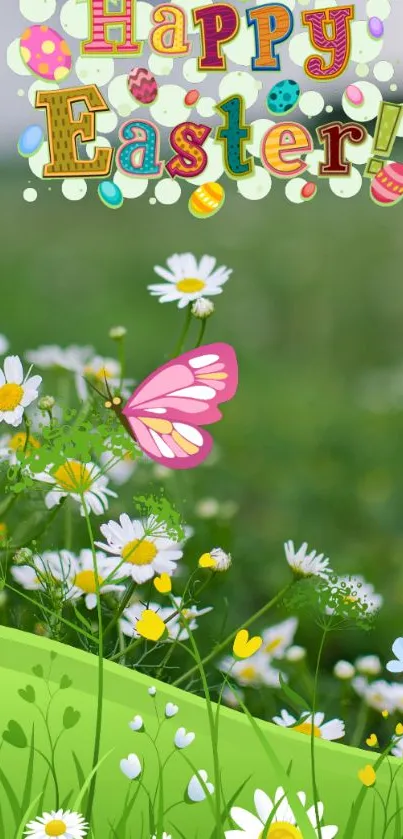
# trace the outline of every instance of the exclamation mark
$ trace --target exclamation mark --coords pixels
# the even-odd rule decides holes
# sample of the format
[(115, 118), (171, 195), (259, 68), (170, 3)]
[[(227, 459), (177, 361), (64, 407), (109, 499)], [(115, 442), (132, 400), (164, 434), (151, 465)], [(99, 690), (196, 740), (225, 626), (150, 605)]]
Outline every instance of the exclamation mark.
[(380, 107), (376, 125), (373, 149), (373, 155), (384, 158), (384, 161), (380, 160), (375, 157), (371, 157), (368, 161), (364, 174), (367, 177), (373, 178), (383, 169), (386, 164), (386, 159), (390, 156), (396, 137), (403, 111), (403, 106), (398, 104), (386, 102), (382, 102)]

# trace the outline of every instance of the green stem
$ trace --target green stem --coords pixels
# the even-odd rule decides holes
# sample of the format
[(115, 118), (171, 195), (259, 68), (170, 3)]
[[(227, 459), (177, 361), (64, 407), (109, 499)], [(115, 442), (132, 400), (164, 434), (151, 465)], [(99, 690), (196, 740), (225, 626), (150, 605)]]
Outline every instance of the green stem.
[[(130, 601), (133, 595), (136, 588), (137, 584), (133, 579), (119, 604), (118, 608), (115, 614), (107, 625), (104, 634), (104, 639), (108, 636), (118, 621), (124, 610)], [(127, 653), (129, 646), (126, 651)]]
[[(98, 684), (97, 705), (95, 734), (92, 770), (94, 770), (99, 761), (100, 743), (102, 724), (103, 698), (103, 682), (104, 678), (103, 665), (103, 638), (102, 615), (100, 592), (96, 553), (91, 523), (84, 495), (82, 495), (81, 500), (84, 511), (91, 547), (94, 569), (97, 604), (98, 632)], [(90, 824), (94, 800), (96, 784), (97, 774), (95, 773), (92, 778), (89, 790), (86, 814), (86, 819)]]
[(120, 374), (119, 391), (122, 390), (125, 372), (125, 342), (123, 336), (118, 343), (118, 354), (120, 366)]
[(322, 636), (317, 658), (315, 671), (312, 707), (312, 722), (310, 738), (311, 756), (311, 763), (312, 783), (316, 823), (316, 828), (318, 832), (318, 839), (322, 839), (322, 832), (320, 824), (319, 806), (319, 802), (316, 778), (315, 749), (315, 735), (314, 718), (316, 711), (316, 706), (318, 685), (320, 665), (322, 657), (324, 646), (326, 639), (328, 630), (325, 626)]
[[(31, 597), (27, 595), (23, 592), (17, 589), (10, 584), (6, 582), (5, 587), (16, 594), (29, 602), (51, 616), (55, 616), (55, 612), (52, 610), (46, 607), (41, 603), (39, 603)], [(60, 615), (57, 615), (58, 619), (67, 626), (92, 641), (96, 641), (96, 638), (88, 632), (80, 628), (75, 624), (64, 618)]]
[(204, 335), (206, 328), (207, 323), (207, 319), (205, 317), (201, 322), (198, 338), (194, 348), (198, 348), (201, 344), (203, 340)]
[(186, 315), (184, 325), (178, 341), (172, 356), (170, 357), (174, 358), (180, 354), (182, 350), (190, 327), (192, 316), (191, 308), (191, 304), (188, 304), (186, 308)]
[(369, 709), (364, 698), (363, 698), (358, 712), (355, 729), (351, 740), (351, 746), (359, 747), (363, 737), (368, 720)]
[[(289, 583), (273, 598), (269, 601), (259, 610), (250, 617), (246, 622), (242, 624), (242, 628), (247, 628), (253, 623), (263, 617), (267, 612), (281, 601), (294, 582), (294, 580)], [(201, 660), (201, 664), (204, 666), (223, 651), (235, 638), (239, 629), (237, 628), (229, 635), (206, 656)], [(198, 665), (196, 665), (189, 670), (172, 683), (174, 687), (177, 686), (194, 674), (198, 669)]]
[(64, 534), (64, 546), (66, 550), (71, 550), (72, 542), (72, 511), (70, 499), (69, 498), (65, 506)]

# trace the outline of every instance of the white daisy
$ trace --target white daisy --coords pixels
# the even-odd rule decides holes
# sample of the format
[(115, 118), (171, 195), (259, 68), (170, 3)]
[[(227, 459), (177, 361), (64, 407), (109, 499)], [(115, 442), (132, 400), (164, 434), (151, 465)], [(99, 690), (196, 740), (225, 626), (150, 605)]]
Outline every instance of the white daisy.
[[(97, 603), (96, 592), (96, 579), (92, 551), (88, 549), (84, 549), (77, 555), (67, 551), (61, 552), (63, 560), (65, 577), (69, 590), (70, 599), (75, 600), (83, 596), (88, 609), (94, 609)], [(103, 582), (112, 575), (117, 563), (111, 558), (100, 552), (96, 552), (96, 557), (99, 591), (101, 595), (113, 592), (120, 593), (125, 590), (125, 586)], [(52, 561), (49, 566), (52, 568)]]
[[(164, 831), (162, 835), (161, 839), (172, 839), (171, 835), (169, 835)], [(156, 837), (155, 833), (152, 837), (152, 839), (157, 839), (157, 835)]]
[(81, 515), (86, 515), (82, 501), (82, 495), (87, 507), (96, 515), (103, 515), (108, 508), (108, 497), (117, 497), (116, 493), (108, 488), (108, 479), (94, 463), (82, 463), (73, 459), (68, 459), (58, 467), (48, 466), (45, 471), (38, 473), (32, 473), (32, 478), (52, 485), (52, 489), (45, 495), (45, 505), (50, 509), (59, 504), (62, 498), (69, 496), (79, 503)]
[[(271, 837), (280, 839), (303, 839), (303, 834), (289, 804), (283, 788), (278, 787), (273, 800), (263, 790), (256, 790), (254, 796), (254, 802), (257, 815), (239, 807), (233, 807), (230, 812), (232, 821), (241, 829), (225, 831), (225, 839), (267, 839)], [(334, 826), (322, 826), (324, 807), (322, 802), (318, 802), (319, 823), (317, 819), (315, 806), (311, 807), (305, 812), (314, 830), (324, 839), (332, 839), (338, 834), (338, 828)], [(303, 791), (297, 793), (302, 806), (306, 808), (306, 795)], [(265, 829), (269, 821), (271, 821), (267, 833)]]
[[(356, 604), (358, 611), (364, 616), (376, 613), (381, 607), (383, 603), (383, 597), (375, 592), (374, 586), (366, 581), (361, 575), (345, 575), (338, 578), (330, 587), (333, 597), (339, 598), (347, 604)], [(342, 602), (335, 608), (327, 606), (325, 611), (329, 614), (336, 612), (343, 613), (343, 604)]]
[(58, 811), (44, 812), (42, 816), (33, 821), (29, 822), (26, 826), (25, 836), (34, 839), (49, 839), (49, 837), (58, 837), (58, 839), (82, 839), (87, 835), (89, 826), (82, 815), (76, 812), (66, 811), (59, 809)]
[[(179, 612), (180, 606), (180, 599), (175, 597), (176, 609), (171, 606), (162, 607), (157, 603), (150, 602), (147, 607), (143, 603), (137, 602), (132, 604), (124, 610), (120, 623), (121, 630), (126, 635), (132, 637), (140, 637), (135, 627), (146, 608), (158, 613), (159, 617), (165, 622), (169, 640), (178, 640), (183, 641), (188, 639), (189, 635), (188, 630), (181, 625)], [(194, 607), (190, 606), (184, 611), (191, 633), (199, 627), (196, 618), (211, 611), (212, 607), (208, 607), (199, 611)], [(175, 614), (177, 610), (179, 614)]]
[[(224, 658), (218, 665), (218, 669), (225, 673), (229, 673), (241, 686), (259, 687), (263, 685), (270, 687), (276, 688), (280, 687), (280, 671), (272, 667), (269, 657), (260, 651), (247, 659), (237, 660), (230, 656)], [(286, 675), (282, 676), (286, 681)]]
[(155, 266), (154, 271), (167, 282), (149, 285), (148, 289), (153, 296), (158, 296), (161, 303), (178, 301), (178, 308), (184, 308), (189, 303), (207, 295), (214, 295), (222, 293), (222, 286), (228, 279), (233, 270), (224, 266), (216, 267), (216, 258), (206, 255), (202, 257), (199, 264), (192, 253), (175, 254), (167, 259), (167, 268)]
[(37, 349), (26, 352), (25, 356), (28, 361), (43, 369), (49, 369), (56, 368), (73, 372), (77, 372), (81, 371), (83, 367), (94, 352), (92, 346), (82, 346), (72, 345), (66, 348), (63, 348), (57, 345), (43, 345)]
[[(113, 451), (111, 449), (111, 442), (108, 438), (104, 443), (105, 449), (100, 458), (100, 462), (104, 470), (115, 484), (120, 486), (127, 482), (132, 476), (137, 466), (137, 462), (141, 459), (140, 456), (136, 457), (135, 449), (125, 449), (123, 446), (115, 447)], [(120, 451), (119, 455), (116, 452), (118, 447)]]
[(12, 426), (17, 426), (21, 424), (25, 408), (33, 402), (38, 396), (38, 389), (43, 379), (37, 375), (30, 377), (29, 372), (25, 378), (20, 358), (17, 356), (7, 356), (4, 361), (3, 371), (0, 368), (0, 422), (3, 421)]
[(80, 399), (85, 400), (88, 396), (88, 388), (86, 379), (91, 379), (97, 384), (98, 388), (105, 390), (105, 380), (110, 390), (120, 389), (120, 395), (124, 398), (129, 398), (133, 389), (134, 381), (131, 379), (124, 379), (120, 388), (121, 370), (121, 366), (117, 359), (95, 355), (87, 360), (76, 373), (76, 386), (78, 395)]
[(262, 652), (266, 653), (269, 657), (280, 659), (284, 657), (287, 649), (292, 643), (299, 621), (295, 618), (290, 618), (265, 630), (261, 634), (263, 639)]
[(0, 356), (5, 355), (9, 347), (9, 342), (7, 338), (2, 334), (0, 334)]
[(114, 556), (120, 557), (119, 575), (123, 577), (130, 577), (140, 585), (155, 576), (164, 573), (172, 575), (176, 568), (176, 564), (181, 558), (183, 553), (178, 544), (167, 537), (162, 526), (158, 528), (155, 518), (151, 516), (146, 520), (131, 520), (127, 514), (122, 514), (117, 522), (112, 520), (100, 527), (101, 532), (107, 543), (96, 542), (97, 546)]
[[(352, 685), (355, 691), (360, 697), (364, 699), (366, 704), (370, 707), (380, 712), (387, 711), (390, 713), (394, 713), (396, 709), (396, 705), (399, 700), (399, 695), (396, 689), (396, 684), (389, 683), (384, 680), (377, 680), (370, 683), (364, 676), (359, 676), (352, 680)], [(400, 685), (402, 691), (403, 689)]]
[(8, 434), (0, 436), (0, 462), (8, 461), (9, 465), (14, 465), (18, 463), (17, 452), (21, 452), (25, 449), (28, 454), (32, 453), (33, 449), (40, 448), (40, 442), (33, 435), (29, 435), (28, 442), (26, 432), (17, 431), (14, 435)]
[(286, 710), (282, 710), (280, 716), (273, 717), (273, 721), (278, 725), (284, 727), (293, 728), (293, 730), (309, 736), (312, 734), (312, 728), (315, 737), (330, 740), (334, 740), (341, 739), (345, 734), (345, 726), (343, 721), (339, 719), (334, 719), (324, 723), (325, 714), (317, 711), (314, 716), (308, 712), (304, 712), (298, 720), (290, 714)]
[(308, 544), (304, 542), (296, 552), (293, 541), (290, 540), (284, 544), (285, 553), (287, 561), (295, 576), (302, 577), (318, 576), (323, 577), (327, 577), (331, 571), (329, 564), (329, 559), (322, 554), (317, 554), (314, 550), (307, 554)]
[(340, 660), (334, 665), (333, 672), (335, 677), (342, 681), (345, 680), (351, 680), (354, 676), (356, 671), (354, 666), (349, 662), (345, 660)]
[(381, 661), (377, 655), (373, 655), (369, 654), (369, 655), (358, 657), (355, 662), (355, 665), (357, 672), (364, 675), (373, 676), (379, 675), (382, 669)]
[(29, 565), (23, 564), (12, 565), (10, 570), (15, 581), (20, 585), (27, 590), (45, 590), (50, 583), (58, 583), (63, 585), (65, 589), (64, 593), (66, 598), (68, 597), (66, 578), (65, 561), (68, 562), (69, 552), (63, 550), (59, 552), (53, 551), (45, 551), (41, 554), (36, 554), (32, 555)]

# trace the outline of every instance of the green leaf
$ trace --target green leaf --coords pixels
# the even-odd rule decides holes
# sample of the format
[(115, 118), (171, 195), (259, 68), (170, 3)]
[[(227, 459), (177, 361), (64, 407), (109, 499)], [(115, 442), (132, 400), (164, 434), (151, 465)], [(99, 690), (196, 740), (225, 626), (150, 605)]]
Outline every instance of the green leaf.
[(78, 722), (82, 714), (71, 706), (67, 706), (64, 712), (63, 719), (63, 725), (65, 729), (72, 729)]
[(112, 749), (102, 757), (95, 766), (87, 777), (76, 799), (73, 804), (71, 809), (75, 812), (80, 810), (80, 805), (93, 777), (100, 767), (103, 762), (111, 755), (114, 749)]
[(11, 745), (22, 749), (27, 747), (28, 743), (25, 733), (22, 728), (17, 721), (13, 720), (9, 720), (7, 729), (3, 733), (3, 740)]
[(59, 688), (62, 690), (68, 689), (73, 683), (69, 676), (65, 674), (65, 675), (62, 676), (60, 681)]
[(28, 808), (31, 797), (32, 790), (33, 774), (34, 761), (35, 751), (35, 745), (34, 726), (33, 724), (32, 729), (29, 758), (26, 771), (26, 777), (25, 782), (22, 802), (21, 807), (22, 813)]
[(33, 667), (32, 668), (32, 672), (39, 678), (44, 678), (44, 671), (42, 665), (38, 664)]
[(293, 708), (294, 708), (300, 713), (302, 708), (311, 713), (312, 710), (307, 701), (288, 685), (280, 674), (279, 678), (282, 691), (286, 696)]
[(75, 766), (78, 781), (78, 785), (80, 789), (84, 784), (85, 782), (85, 776), (80, 763), (77, 756), (75, 752), (73, 750), (72, 755)]
[(36, 696), (35, 691), (32, 685), (27, 685), (25, 689), (22, 689), (18, 690), (18, 693), (23, 700), (29, 703), (35, 703)]
[(396, 809), (395, 820), (394, 839), (401, 839), (402, 834), (401, 813), (400, 803), (398, 790), (396, 787)]
[(18, 800), (11, 785), (3, 771), (0, 766), (0, 781), (3, 786), (8, 799), (9, 804), (13, 814), (16, 825), (18, 824), (20, 817), (20, 809), (19, 805)]
[(23, 814), (16, 834), (15, 839), (23, 839), (24, 830), (31, 814), (32, 814), (33, 810), (41, 796), (41, 792), (29, 805), (25, 812)]
[(60, 807), (62, 810), (66, 810), (73, 793), (73, 790), (70, 790), (70, 791), (61, 802)]

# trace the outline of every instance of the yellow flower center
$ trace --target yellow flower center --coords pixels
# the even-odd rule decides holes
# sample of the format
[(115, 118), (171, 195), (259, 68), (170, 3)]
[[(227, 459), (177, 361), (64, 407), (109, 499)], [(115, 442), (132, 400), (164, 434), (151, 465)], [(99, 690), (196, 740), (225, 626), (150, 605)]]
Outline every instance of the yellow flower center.
[(0, 386), (0, 411), (12, 411), (19, 405), (24, 391), (20, 384), (8, 383)]
[(255, 678), (256, 674), (256, 668), (251, 665), (247, 666), (240, 671), (239, 674), (244, 680), (249, 681), (253, 680)]
[(86, 467), (81, 463), (77, 461), (70, 460), (58, 468), (53, 472), (53, 476), (61, 489), (77, 493), (85, 492), (90, 489), (92, 482), (92, 478), (90, 473)]
[(110, 369), (105, 366), (96, 369), (90, 366), (86, 366), (84, 369), (84, 374), (91, 375), (95, 378), (100, 381), (105, 381), (105, 379), (113, 378), (113, 373)]
[[(26, 433), (22, 432), (17, 432), (10, 440), (8, 446), (15, 451), (22, 449), (24, 449), (26, 443), (27, 437)], [(27, 447), (28, 449), (39, 448), (40, 446), (40, 442), (30, 435), (29, 434)]]
[(55, 837), (61, 836), (65, 833), (67, 829), (67, 825), (62, 820), (53, 820), (47, 823), (45, 827), (45, 835)]
[(151, 564), (157, 554), (157, 549), (153, 543), (143, 539), (143, 540), (134, 539), (125, 545), (122, 550), (122, 559), (131, 564), (141, 566)]
[(274, 651), (281, 643), (282, 639), (281, 638), (278, 638), (274, 639), (266, 645), (265, 650), (265, 652), (270, 653)]
[(200, 291), (204, 288), (206, 284), (203, 280), (195, 278), (184, 278), (176, 283), (176, 287), (178, 291), (191, 294), (195, 292)]
[(303, 839), (302, 833), (300, 831), (296, 826), (292, 825), (288, 822), (275, 822), (270, 825), (267, 833), (263, 832), (260, 836), (259, 839), (282, 839)]
[[(85, 592), (89, 594), (96, 593), (96, 577), (94, 571), (90, 569), (86, 570), (79, 571), (75, 576), (74, 581), (74, 585), (81, 589)], [(103, 584), (104, 580), (99, 574), (98, 576), (98, 583), (99, 587)]]
[(320, 728), (308, 722), (304, 722), (296, 726), (293, 727), (293, 730), (307, 735), (311, 735), (313, 729), (315, 738), (321, 738), (321, 733)]

